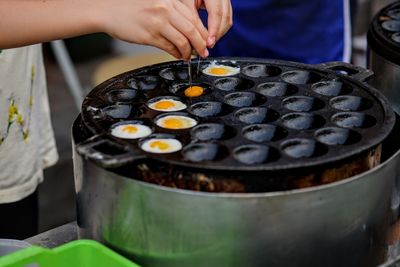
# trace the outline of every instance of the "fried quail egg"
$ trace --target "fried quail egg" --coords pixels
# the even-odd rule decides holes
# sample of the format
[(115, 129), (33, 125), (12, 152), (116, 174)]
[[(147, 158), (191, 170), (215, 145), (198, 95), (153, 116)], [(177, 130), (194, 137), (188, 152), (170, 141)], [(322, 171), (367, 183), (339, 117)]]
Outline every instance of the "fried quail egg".
[(201, 96), (204, 92), (204, 88), (200, 86), (189, 86), (186, 90), (185, 88), (184, 94), (185, 96), (193, 98), (193, 97), (197, 97)]
[(157, 111), (169, 112), (174, 111), (178, 111), (186, 109), (187, 107), (185, 104), (180, 101), (174, 99), (168, 98), (161, 98), (156, 101), (150, 101), (148, 105), (149, 107), (150, 108)]
[(240, 68), (238, 67), (234, 67), (226, 65), (220, 65), (213, 62), (201, 71), (204, 73), (204, 74), (212, 76), (232, 76), (237, 74), (240, 72)]
[(171, 153), (176, 152), (182, 149), (182, 145), (181, 142), (175, 139), (171, 138), (152, 138), (143, 142), (141, 146), (141, 149), (147, 152), (154, 153)]
[(175, 130), (192, 128), (193, 127), (197, 125), (197, 121), (189, 117), (184, 116), (180, 115), (167, 115), (169, 116), (164, 116), (156, 120), (156, 124), (160, 127), (167, 129), (171, 129)]
[(112, 127), (111, 132), (112, 135), (119, 138), (128, 139), (136, 139), (145, 137), (151, 134), (152, 130), (147, 126), (140, 124), (133, 124), (127, 123), (129, 124), (122, 124)]

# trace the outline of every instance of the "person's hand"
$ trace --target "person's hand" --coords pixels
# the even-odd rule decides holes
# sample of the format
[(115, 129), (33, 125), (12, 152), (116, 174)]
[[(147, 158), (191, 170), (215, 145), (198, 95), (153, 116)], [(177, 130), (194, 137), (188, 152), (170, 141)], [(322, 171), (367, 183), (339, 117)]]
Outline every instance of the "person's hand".
[(233, 24), (233, 14), (231, 2), (230, 0), (180, 0), (182, 2), (193, 10), (197, 10), (201, 7), (203, 7), (207, 10), (208, 16), (208, 28), (209, 36), (207, 40), (207, 46), (211, 48), (215, 45), (216, 41), (220, 39), (231, 27)]
[[(101, 10), (99, 14), (100, 26), (103, 31), (114, 37), (127, 42), (150, 45), (160, 48), (177, 58), (190, 59), (192, 48), (193, 47), (201, 57), (208, 57), (207, 42), (209, 34), (199, 18), (197, 11), (176, 0), (102, 0), (98, 0), (95, 5), (96, 9)], [(223, 14), (223, 8), (219, 5), (212, 4), (213, 1), (219, 2), (221, 1), (211, 0), (208, 5), (219, 10), (213, 13), (212, 27), (213, 35), (217, 34), (217, 25), (216, 20), (221, 20), (216, 18), (217, 14)]]

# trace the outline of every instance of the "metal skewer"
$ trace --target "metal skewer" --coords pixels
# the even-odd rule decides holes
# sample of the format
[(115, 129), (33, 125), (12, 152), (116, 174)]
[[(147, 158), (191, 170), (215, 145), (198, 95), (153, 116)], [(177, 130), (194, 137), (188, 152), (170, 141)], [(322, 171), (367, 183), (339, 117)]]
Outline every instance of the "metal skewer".
[(191, 63), (191, 59), (189, 59), (188, 62), (188, 67), (189, 81), (189, 87), (193, 86), (192, 85), (192, 78)]
[[(188, 61), (188, 66), (189, 82), (189, 87), (193, 86), (192, 85), (192, 78), (191, 61), (191, 57)], [(192, 49), (192, 55), (196, 55), (197, 57), (198, 62), (197, 65), (197, 75), (199, 74), (200, 66), (201, 57), (200, 57), (196, 51), (197, 50)], [(195, 2), (195, 7), (197, 10), (198, 6), (198, 0), (194, 0)]]
[[(198, 62), (197, 67), (197, 75), (199, 74), (200, 66), (201, 57), (197, 54), (197, 58)], [(199, 0), (194, 0), (195, 2), (195, 7), (196, 9), (199, 8), (198, 1)]]

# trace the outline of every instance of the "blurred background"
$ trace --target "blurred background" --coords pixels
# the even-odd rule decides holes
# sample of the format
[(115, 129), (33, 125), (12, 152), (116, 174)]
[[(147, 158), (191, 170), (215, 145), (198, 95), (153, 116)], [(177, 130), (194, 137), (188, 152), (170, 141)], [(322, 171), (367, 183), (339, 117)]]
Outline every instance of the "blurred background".
[[(130, 44), (115, 40), (103, 34), (95, 34), (44, 45), (45, 61), (52, 119), (60, 159), (57, 164), (45, 171), (45, 179), (39, 188), (39, 231), (41, 232), (75, 220), (75, 198), (70, 131), (72, 123), (78, 114), (82, 98), (95, 86), (105, 80), (117, 74), (143, 66), (174, 59), (156, 48)], [(391, 0), (355, 0), (356, 4), (352, 11), (352, 20), (353, 50), (352, 63), (364, 67), (366, 66), (366, 54), (367, 48), (366, 33), (373, 15), (383, 7), (395, 1)]]

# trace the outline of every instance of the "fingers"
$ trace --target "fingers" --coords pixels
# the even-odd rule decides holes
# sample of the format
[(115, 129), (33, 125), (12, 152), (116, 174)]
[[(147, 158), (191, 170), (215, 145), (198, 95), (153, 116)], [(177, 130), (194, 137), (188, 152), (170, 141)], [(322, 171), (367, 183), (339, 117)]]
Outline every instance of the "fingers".
[(188, 39), (178, 30), (172, 25), (167, 25), (169, 26), (164, 27), (161, 32), (162, 36), (175, 46), (177, 50), (178, 50), (181, 57), (179, 58), (188, 59), (189, 59), (191, 55), (191, 46)]
[(203, 2), (203, 0), (180, 0), (180, 2), (181, 2), (187, 6), (188, 7), (195, 10), (196, 11), (202, 7), (204, 7)]
[(189, 8), (194, 11), (198, 10), (197, 9), (195, 5), (195, 0), (180, 0), (181, 4), (182, 3)]
[(220, 1), (212, 0), (203, 0), (208, 13), (208, 25), (209, 37), (207, 41), (208, 47), (213, 47), (218, 39), (222, 37), (222, 35), (226, 33), (232, 25), (232, 8), (230, 0), (218, 0)]
[(174, 57), (178, 59), (182, 58), (181, 54), (177, 47), (172, 43), (162, 36), (159, 36), (156, 43), (154, 43), (154, 46), (165, 51)]
[(219, 39), (224, 35), (225, 35), (228, 30), (232, 27), (233, 23), (233, 14), (232, 5), (230, 4), (226, 5), (225, 6), (222, 19), (222, 20), (217, 38), (218, 39)]
[(200, 56), (205, 57), (209, 55), (207, 48), (207, 44), (200, 33), (195, 25), (191, 23), (188, 19), (176, 10), (173, 10), (170, 17), (170, 21), (171, 25), (177, 29), (180, 33), (184, 35), (186, 42), (185, 44), (182, 38), (178, 40), (167, 38), (176, 45), (184, 59), (190, 59), (191, 53), (191, 45), (195, 49)]
[(209, 36), (207, 42), (208, 47), (213, 47), (215, 44), (216, 39), (218, 35), (222, 19), (223, 12), (223, 8), (222, 1), (210, 0), (205, 0), (204, 3), (208, 13), (208, 28)]
[(203, 24), (200, 18), (197, 10), (194, 4), (195, 4), (195, 0), (181, 0), (183, 4), (178, 3), (180, 2), (175, 2), (176, 6), (176, 10), (179, 12), (194, 25), (195, 25), (197, 29), (201, 35), (204, 40), (206, 41), (209, 35), (207, 30)]

